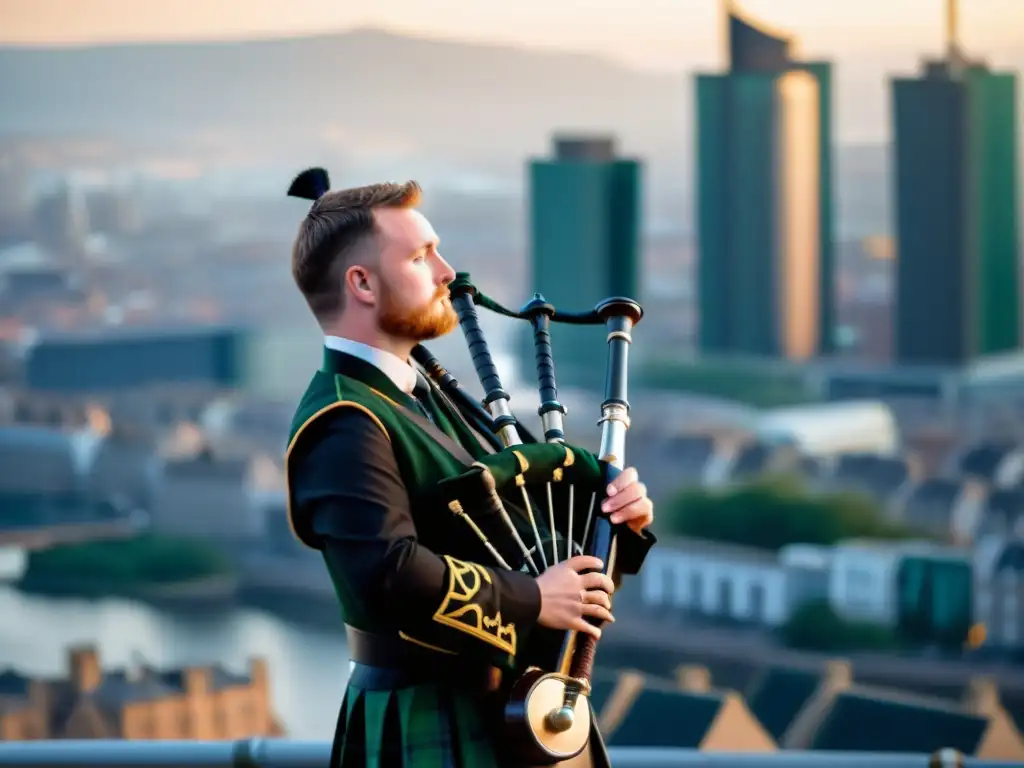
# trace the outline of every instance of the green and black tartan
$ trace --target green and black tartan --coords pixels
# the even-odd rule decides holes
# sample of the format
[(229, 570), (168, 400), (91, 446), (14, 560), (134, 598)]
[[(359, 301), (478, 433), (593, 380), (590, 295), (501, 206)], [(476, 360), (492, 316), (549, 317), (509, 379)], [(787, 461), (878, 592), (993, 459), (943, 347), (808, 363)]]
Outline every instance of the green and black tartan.
[[(350, 679), (343, 699), (333, 746), (331, 768), (493, 768), (500, 765), (494, 746), (495, 742), (485, 726), (478, 700), (469, 694), (436, 684), (416, 684), (405, 687), (377, 689)], [(360, 677), (358, 668), (352, 678)]]

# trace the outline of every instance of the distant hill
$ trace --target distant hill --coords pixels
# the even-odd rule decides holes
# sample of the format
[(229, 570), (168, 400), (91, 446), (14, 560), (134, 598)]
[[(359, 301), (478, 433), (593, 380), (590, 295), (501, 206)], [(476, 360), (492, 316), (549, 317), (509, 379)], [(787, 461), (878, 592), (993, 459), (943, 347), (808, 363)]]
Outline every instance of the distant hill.
[(508, 47), (416, 39), (370, 30), (316, 37), (246, 42), (110, 46), (76, 49), (0, 48), (0, 135), (96, 135), (162, 142), (200, 136), (208, 140), (241, 131), (251, 140), (286, 147), (301, 142), (336, 146), (341, 140), (372, 151), (436, 153), (471, 160), (545, 151), (553, 128), (613, 131), (622, 138), (624, 150), (688, 155), (690, 89), (686, 77), (641, 73), (591, 56), (530, 51)]

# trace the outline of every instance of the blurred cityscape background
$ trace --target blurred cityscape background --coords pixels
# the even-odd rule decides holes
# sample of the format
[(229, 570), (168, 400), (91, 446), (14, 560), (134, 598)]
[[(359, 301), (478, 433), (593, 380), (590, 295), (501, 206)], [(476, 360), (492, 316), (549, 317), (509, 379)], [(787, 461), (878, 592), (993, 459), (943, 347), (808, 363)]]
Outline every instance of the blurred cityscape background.
[[(617, 622), (602, 642), (594, 701), (611, 744), (737, 749), (961, 750), (967, 754), (1024, 760), (1024, 403), (1020, 71), (1024, 66), (1024, 6), (1017, 1), (893, 0), (855, 5), (778, 0), (740, 2), (593, 4), (584, 17), (555, 0), (487, 14), (467, 3), (421, 3), (392, 24), (324, 11), (316, 0), (255, 9), (245, 31), (231, 20), (250, 11), (224, 0), (167, 19), (124, 2), (25, 0), (0, 9), (0, 216), (0, 739), (331, 737), (349, 665), (342, 627), (324, 565), (288, 532), (281, 461), (293, 407), (320, 359), (321, 338), (289, 276), (289, 246), (308, 204), (284, 195), (295, 173), (314, 164), (329, 169), (334, 187), (416, 177), (447, 259), (497, 301), (517, 307), (537, 291), (562, 308), (582, 310), (615, 293), (636, 296), (647, 310), (631, 352), (629, 456), (656, 502), (659, 547), (616, 597)], [(596, 449), (605, 366), (604, 332), (556, 325), (552, 339), (570, 441)], [(533, 353), (522, 326), (482, 313), (520, 418), (531, 424), (537, 408)], [(430, 346), (472, 393), (480, 389), (459, 332)], [(491, 31), (490, 41), (439, 30), (454, 14)], [(308, 35), (321, 22), (343, 29)]]

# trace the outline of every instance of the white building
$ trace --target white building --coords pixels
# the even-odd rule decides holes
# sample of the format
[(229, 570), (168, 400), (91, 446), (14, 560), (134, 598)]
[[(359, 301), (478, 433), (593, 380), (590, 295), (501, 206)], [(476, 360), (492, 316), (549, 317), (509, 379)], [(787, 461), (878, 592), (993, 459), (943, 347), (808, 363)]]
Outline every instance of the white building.
[(1016, 536), (992, 535), (981, 539), (974, 550), (974, 620), (985, 627), (985, 644), (990, 647), (1011, 650), (1019, 648), (1024, 642), (1024, 554), (1024, 540)]
[(897, 620), (901, 564), (911, 556), (966, 561), (971, 557), (966, 550), (919, 542), (848, 541), (832, 547), (797, 544), (782, 548), (778, 553), (694, 539), (663, 537), (650, 553), (640, 574), (640, 601), (646, 607), (667, 616), (673, 613), (773, 627), (783, 625), (797, 608), (808, 602), (826, 599), (836, 613), (845, 619), (893, 626)]
[(828, 593), (829, 601), (835, 611), (845, 619), (893, 626), (897, 620), (899, 582), (902, 564), (909, 558), (922, 557), (937, 561), (954, 561), (969, 562), (971, 556), (968, 550), (956, 547), (939, 545), (925, 541), (900, 541), (850, 540), (836, 545), (833, 550)]
[(647, 607), (716, 619), (768, 626), (779, 626), (787, 620), (797, 599), (815, 592), (814, 583), (824, 581), (819, 564), (807, 561), (790, 564), (772, 552), (696, 539), (673, 539), (661, 537), (658, 546), (650, 552), (640, 573), (642, 603)]
[(766, 412), (759, 418), (756, 429), (758, 438), (766, 442), (792, 444), (804, 455), (820, 459), (828, 459), (844, 453), (869, 453), (883, 455), (894, 455), (900, 451), (900, 438), (895, 419), (889, 407), (880, 401), (853, 401), (775, 409)]

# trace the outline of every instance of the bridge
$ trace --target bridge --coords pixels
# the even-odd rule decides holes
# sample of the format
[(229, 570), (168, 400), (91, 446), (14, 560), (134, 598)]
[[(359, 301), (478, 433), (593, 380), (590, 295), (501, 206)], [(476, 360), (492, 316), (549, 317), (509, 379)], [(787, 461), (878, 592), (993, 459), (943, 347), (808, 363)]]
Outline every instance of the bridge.
[[(328, 768), (331, 744), (327, 742), (256, 738), (236, 741), (153, 741), (79, 740), (0, 742), (0, 768), (168, 768)], [(783, 751), (771, 753), (721, 753), (682, 749), (635, 747), (609, 749), (612, 768), (814, 768), (913, 768), (1024, 768), (1024, 763), (970, 758), (954, 750), (941, 750), (933, 754), (897, 753)]]

